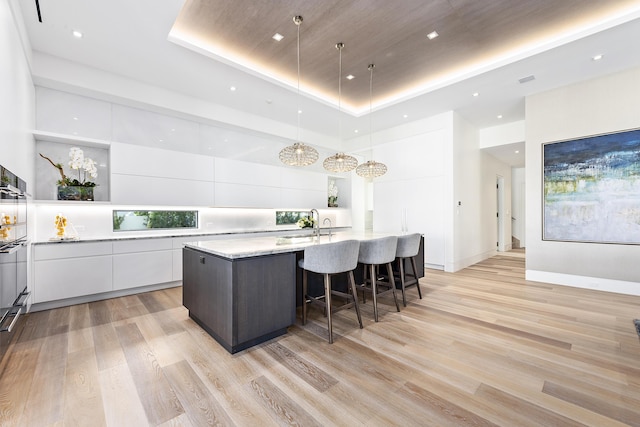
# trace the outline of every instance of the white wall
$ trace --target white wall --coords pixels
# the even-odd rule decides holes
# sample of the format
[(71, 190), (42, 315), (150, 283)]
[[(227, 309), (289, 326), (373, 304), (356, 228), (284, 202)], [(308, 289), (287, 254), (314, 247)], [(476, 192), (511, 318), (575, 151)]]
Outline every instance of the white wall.
[(479, 134), (479, 148), (486, 148), (522, 142), (525, 140), (525, 121), (523, 120), (492, 127), (480, 129)]
[(526, 247), (526, 194), (525, 190), (526, 182), (526, 168), (512, 168), (512, 201), (511, 205), (513, 221), (512, 222), (512, 236), (519, 240), (520, 247)]
[(495, 254), (498, 229), (496, 217), (497, 205), (496, 180), (498, 176), (504, 178), (504, 205), (508, 207), (503, 214), (503, 230), (509, 245), (511, 233), (510, 215), (511, 173), (510, 167), (479, 149), (479, 131), (456, 114), (454, 120), (454, 221), (455, 235), (452, 271), (456, 271), (485, 259)]
[(34, 142), (30, 132), (33, 127), (35, 98), (33, 85), (30, 72), (30, 47), (23, 26), (23, 21), (17, 0), (0, 2), (0, 154), (0, 163), (19, 176), (27, 181), (29, 193), (33, 191), (34, 173), (33, 164)]
[(640, 67), (602, 78), (596, 79), (531, 96), (526, 98), (526, 127), (527, 131), (526, 158), (527, 279), (640, 295), (640, 270), (637, 266), (640, 258), (640, 245), (625, 245), (542, 241), (542, 143), (619, 131), (640, 127)]

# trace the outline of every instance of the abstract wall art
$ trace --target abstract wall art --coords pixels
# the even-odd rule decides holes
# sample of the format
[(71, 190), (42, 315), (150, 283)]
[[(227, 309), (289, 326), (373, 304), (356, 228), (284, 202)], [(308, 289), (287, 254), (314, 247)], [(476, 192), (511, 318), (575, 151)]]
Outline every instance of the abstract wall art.
[(640, 244), (640, 129), (543, 144), (543, 240), (601, 243)]

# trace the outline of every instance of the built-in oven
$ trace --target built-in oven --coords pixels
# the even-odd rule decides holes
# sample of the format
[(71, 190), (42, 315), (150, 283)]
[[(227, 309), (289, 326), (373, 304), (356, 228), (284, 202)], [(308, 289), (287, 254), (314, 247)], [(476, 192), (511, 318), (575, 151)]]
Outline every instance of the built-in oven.
[(0, 362), (4, 356), (16, 332), (19, 328), (20, 316), (25, 313), (28, 295), (27, 288), (27, 204), (26, 183), (4, 167), (0, 166)]

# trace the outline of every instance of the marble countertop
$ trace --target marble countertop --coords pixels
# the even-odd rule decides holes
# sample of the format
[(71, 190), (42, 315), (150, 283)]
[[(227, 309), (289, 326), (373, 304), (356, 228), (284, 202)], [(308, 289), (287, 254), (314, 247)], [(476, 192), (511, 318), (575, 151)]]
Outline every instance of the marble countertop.
[[(174, 233), (147, 235), (138, 234), (134, 235), (125, 235), (114, 237), (100, 237), (57, 240), (34, 241), (30, 243), (34, 245), (63, 244), (72, 243), (100, 242), (134, 240), (150, 239), (179, 238), (188, 239), (192, 241), (197, 241), (199, 237), (214, 236), (235, 236), (243, 234), (249, 235), (254, 234), (272, 234), (276, 235), (284, 233), (288, 235), (301, 234), (305, 233), (310, 235), (312, 233), (310, 229), (301, 229), (296, 227), (294, 228), (280, 228), (276, 230), (271, 229), (263, 230), (237, 230), (225, 232), (207, 232), (185, 233), (178, 234)], [(349, 227), (335, 227), (339, 230), (351, 229)], [(322, 233), (326, 233), (326, 228), (321, 228)]]
[(190, 248), (228, 259), (239, 259), (267, 255), (300, 251), (306, 247), (312, 245), (330, 243), (353, 239), (356, 240), (366, 240), (394, 235), (389, 233), (353, 232), (336, 232), (330, 236), (324, 233), (319, 237), (311, 236), (307, 234), (294, 234), (286, 236), (278, 236), (258, 237), (242, 239), (225, 239), (209, 241), (204, 241), (186, 242), (184, 246)]

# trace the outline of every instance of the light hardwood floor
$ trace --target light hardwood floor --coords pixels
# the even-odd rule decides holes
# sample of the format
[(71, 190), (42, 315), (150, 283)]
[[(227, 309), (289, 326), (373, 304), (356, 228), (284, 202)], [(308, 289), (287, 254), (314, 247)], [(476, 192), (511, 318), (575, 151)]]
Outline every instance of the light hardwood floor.
[(354, 310), (341, 311), (334, 318), (334, 345), (327, 344), (325, 319), (319, 311), (311, 310), (311, 323), (294, 325), (286, 335), (232, 356), (191, 321), (181, 303), (181, 287), (31, 314), (8, 360), (0, 368), (0, 426), (45, 426), (52, 425), (111, 426), (295, 425), (440, 426), (601, 426), (640, 425), (640, 342), (631, 320), (640, 316), (640, 298), (524, 281), (524, 258), (517, 252), (498, 256), (454, 274), (428, 270), (422, 282), (423, 299), (419, 301), (415, 287), (409, 290), (409, 305), (398, 314), (388, 300), (383, 301), (380, 322), (374, 324), (370, 302), (363, 309), (364, 330), (358, 330)]

